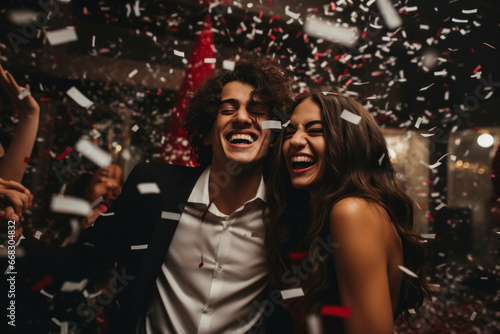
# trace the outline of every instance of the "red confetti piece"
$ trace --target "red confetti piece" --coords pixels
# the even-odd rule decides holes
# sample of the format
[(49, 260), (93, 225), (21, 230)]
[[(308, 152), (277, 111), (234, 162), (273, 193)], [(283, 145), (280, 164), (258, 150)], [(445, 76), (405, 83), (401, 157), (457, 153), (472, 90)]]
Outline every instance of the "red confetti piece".
[(202, 268), (204, 265), (203, 259), (203, 255), (201, 255), (201, 261), (199, 265), (199, 268)]
[(429, 211), (427, 214), (427, 216), (432, 223), (434, 221), (433, 217)]
[(475, 74), (481, 69), (481, 65), (479, 65), (474, 69), (473, 73)]
[(272, 3), (272, 0), (269, 0), (268, 3), (268, 7), (271, 7)]
[(377, 121), (381, 121), (386, 119), (389, 117), (386, 115), (381, 115), (383, 116), (376, 117), (375, 120)]
[(483, 44), (494, 49), (497, 49), (495, 47), (487, 43), (483, 42)]
[(30, 157), (25, 157), (24, 159), (24, 163), (29, 163), (30, 159)]
[(34, 291), (39, 291), (43, 289), (45, 287), (53, 282), (53, 280), (51, 276), (47, 275), (38, 282), (31, 287), (31, 290)]
[(344, 318), (349, 318), (349, 317), (351, 313), (351, 309), (350, 307), (346, 307), (329, 305), (324, 305), (321, 310), (321, 315), (324, 316), (328, 316)]
[(336, 10), (336, 6), (335, 2), (331, 2), (331, 8), (334, 12)]
[(50, 100), (50, 98), (40, 98), (40, 101), (43, 102), (49, 102)]
[(62, 154), (58, 157), (57, 156), (57, 160), (60, 160), (67, 156), (67, 154), (69, 154), (73, 149), (73, 148), (68, 146)]
[(289, 252), (288, 255), (289, 259), (296, 260), (300, 260), (304, 258), (308, 255), (308, 252)]
[(346, 83), (345, 85), (346, 87), (350, 85), (352, 83), (352, 79), (349, 79)]

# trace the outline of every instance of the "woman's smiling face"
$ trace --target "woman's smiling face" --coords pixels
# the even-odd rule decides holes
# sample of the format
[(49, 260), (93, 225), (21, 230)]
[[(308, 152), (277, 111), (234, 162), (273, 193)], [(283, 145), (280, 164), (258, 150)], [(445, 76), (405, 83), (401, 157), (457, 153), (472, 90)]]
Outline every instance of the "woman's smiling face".
[(312, 99), (307, 98), (294, 109), (290, 122), (284, 133), (283, 154), (291, 179), (292, 185), (296, 188), (311, 191), (318, 183), (322, 179), (325, 168), (325, 148), (324, 127), (320, 108)]

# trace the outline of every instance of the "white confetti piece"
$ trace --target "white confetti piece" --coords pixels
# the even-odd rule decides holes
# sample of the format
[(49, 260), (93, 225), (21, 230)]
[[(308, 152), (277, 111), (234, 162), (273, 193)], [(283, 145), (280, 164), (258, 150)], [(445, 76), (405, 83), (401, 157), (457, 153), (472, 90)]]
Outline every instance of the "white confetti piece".
[(53, 297), (55, 296), (51, 294), (42, 289), (41, 288), (40, 293), (43, 295), (51, 299), (55, 298)]
[(418, 129), (419, 128), (422, 121), (422, 118), (420, 117), (418, 117), (416, 122), (415, 127), (416, 128)]
[(135, 68), (133, 71), (128, 74), (128, 78), (131, 78), (135, 76), (138, 72), (137, 68), (136, 70)]
[(377, 0), (377, 5), (384, 20), (386, 24), (389, 29), (394, 29), (401, 26), (402, 24), (402, 20), (392, 4), (392, 1), (386, 0)]
[(418, 274), (417, 276), (415, 273), (408, 269), (402, 266), (398, 265), (398, 268), (402, 271), (408, 275), (412, 276), (413, 277), (418, 278)]
[(87, 158), (98, 166), (102, 168), (108, 167), (112, 163), (112, 159), (111, 155), (107, 152), (96, 146), (88, 140), (82, 138), (75, 144), (75, 149)]
[(26, 97), (30, 95), (30, 91), (22, 87), (21, 88), (21, 92), (17, 95), (19, 96), (17, 96), (19, 100), (23, 100)]
[(174, 55), (181, 57), (183, 57), (184, 59), (185, 55), (184, 52), (180, 51), (174, 49)]
[(437, 211), (438, 211), (447, 205), (445, 203), (441, 203), (434, 209)]
[(216, 63), (216, 58), (204, 58), (204, 63)]
[(223, 63), (223, 69), (231, 71), (233, 71), (235, 67), (235, 63), (234, 61), (224, 60)]
[(476, 317), (477, 313), (477, 312), (474, 311), (471, 316), (470, 319), (472, 321), (474, 321)]
[(436, 235), (437, 234), (421, 234), (421, 237), (425, 239), (435, 239)]
[(78, 282), (74, 282), (68, 281), (64, 282), (60, 290), (62, 292), (81, 291), (84, 289), (87, 284), (89, 280), (87, 279), (83, 279), (82, 281)]
[(131, 250), (141, 250), (146, 249), (148, 248), (148, 244), (143, 244), (141, 245), (131, 245)]
[(344, 109), (340, 116), (343, 119), (356, 125), (360, 123), (361, 117), (345, 109)]
[(130, 129), (134, 132), (137, 132), (139, 128), (140, 127), (136, 124)]
[[(50, 319), (58, 326), (60, 326), (63, 324), (56, 318), (54, 317)], [(44, 290), (40, 291), (41, 292)], [(53, 297), (52, 295), (52, 297), (51, 300)]]
[(302, 288), (295, 288), (293, 289), (281, 290), (281, 294), (283, 299), (285, 300), (298, 297), (304, 296), (304, 292), (303, 292)]
[(289, 6), (286, 6), (285, 9), (285, 14), (290, 17), (296, 20), (300, 17), (300, 14), (299, 13), (295, 13), (289, 10)]
[(420, 89), (419, 91), (424, 91), (428, 89), (429, 88), (435, 84), (433, 83), (428, 86), (426, 86)]
[(463, 9), (462, 12), (464, 14), (472, 14), (477, 13), (477, 9), (473, 9), (467, 10)]
[(436, 164), (430, 165), (429, 165), (422, 160), (419, 161), (419, 162), (426, 167), (430, 169), (432, 169), (436, 168), (442, 164), (439, 162), (434, 163)]
[(289, 120), (281, 126), (284, 127), (282, 128), (286, 128), (290, 123), (290, 120)]
[(67, 43), (78, 40), (78, 38), (76, 34), (76, 31), (74, 27), (66, 27), (66, 28), (58, 30), (50, 31), (46, 31), (45, 33), (49, 43), (53, 46), (54, 46)]
[(37, 230), (34, 236), (34, 238), (39, 239), (40, 239), (40, 238), (43, 233), (42, 231)]
[(101, 212), (100, 215), (105, 217), (114, 216), (115, 213), (113, 212)]
[(311, 313), (306, 316), (307, 333), (310, 334), (323, 334), (322, 323), (320, 316), (317, 314)]
[(80, 198), (68, 196), (58, 196), (60, 195), (52, 197), (50, 207), (51, 211), (58, 213), (79, 215), (87, 217), (91, 212), (92, 208), (88, 202)]
[(445, 70), (440, 71), (434, 72), (434, 75), (437, 76), (445, 76), (447, 75), (447, 71)]
[(82, 107), (87, 108), (91, 107), (94, 103), (85, 96), (75, 87), (72, 87), (65, 93), (69, 96)]
[(359, 35), (357, 31), (354, 27), (348, 28), (343, 27), (339, 26), (334, 26), (330, 25), (326, 22), (314, 17), (307, 17), (304, 27), (304, 32), (313, 37), (322, 38), (337, 43), (348, 46), (353, 46), (356, 42)]
[(379, 157), (378, 163), (380, 167), (385, 156), (385, 154), (384, 152), (380, 158)]
[(143, 183), (137, 184), (137, 188), (140, 194), (145, 194), (160, 193), (160, 190), (157, 184), (152, 182), (146, 182), (148, 183)]
[(162, 211), (161, 215), (161, 219), (171, 220), (175, 221), (179, 221), (181, 217), (181, 214), (179, 213), (164, 211)]
[(262, 121), (262, 129), (281, 129), (282, 127), (281, 122), (277, 120), (268, 120), (266, 121)]
[(468, 20), (453, 18), (452, 17), (452, 22), (459, 23), (468, 23)]

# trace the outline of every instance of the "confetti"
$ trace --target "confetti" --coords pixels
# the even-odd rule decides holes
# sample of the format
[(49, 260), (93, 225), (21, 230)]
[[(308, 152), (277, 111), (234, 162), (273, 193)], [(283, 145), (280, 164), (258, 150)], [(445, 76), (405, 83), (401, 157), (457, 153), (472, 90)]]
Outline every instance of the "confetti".
[(137, 184), (137, 188), (140, 194), (158, 194), (160, 193), (160, 189), (157, 184), (158, 183), (148, 182), (146, 183), (141, 183)]
[(51, 299), (55, 298), (53, 297), (55, 296), (51, 294), (42, 289), (41, 291), (40, 289), (40, 293), (45, 296)]
[(137, 132), (139, 128), (140, 127), (136, 124), (130, 129), (134, 132)]
[(79, 215), (87, 217), (91, 212), (92, 208), (88, 202), (80, 198), (68, 196), (63, 196), (57, 195), (52, 197), (50, 207), (51, 211), (58, 213)]
[(24, 159), (24, 163), (29, 163), (30, 159), (30, 157), (25, 157)]
[(266, 121), (262, 121), (262, 129), (281, 129), (282, 127), (281, 122), (277, 120), (268, 120)]
[(199, 265), (199, 268), (202, 268), (204, 265), (203, 259), (203, 255), (201, 255), (201, 261)]
[(420, 89), (419, 91), (424, 91), (433, 86), (435, 84), (433, 83), (428, 86), (426, 86)]
[(304, 296), (304, 292), (303, 292), (302, 288), (295, 288), (291, 289), (281, 290), (281, 294), (283, 299), (285, 300)]
[(326, 22), (314, 17), (307, 17), (304, 27), (304, 32), (311, 36), (319, 38), (323, 38), (327, 40), (347, 46), (353, 46), (356, 42), (358, 38), (358, 34), (355, 28), (347, 28), (339, 26), (334, 26), (330, 25)]
[(475, 320), (477, 314), (478, 313), (474, 311), (470, 317), (470, 320), (473, 321)]
[(330, 305), (324, 305), (321, 309), (321, 315), (328, 316), (344, 318), (349, 318), (351, 313), (351, 308), (349, 307), (338, 306)]
[(436, 235), (437, 234), (421, 234), (421, 237), (425, 239), (435, 239)]
[(136, 70), (135, 68), (133, 71), (128, 74), (128, 78), (133, 78), (138, 72), (137, 68)]
[(310, 334), (323, 334), (322, 323), (321, 319), (317, 314), (311, 313), (306, 316), (307, 333)]
[(289, 6), (286, 6), (285, 9), (285, 14), (290, 17), (296, 20), (300, 17), (300, 14), (299, 13), (295, 13), (289, 10)]
[(215, 64), (216, 62), (216, 58), (204, 58), (204, 63), (208, 63)]
[(57, 160), (61, 160), (67, 156), (73, 149), (73, 147), (68, 146), (57, 158)]
[(88, 140), (82, 138), (75, 144), (75, 149), (87, 158), (98, 166), (102, 168), (108, 167), (112, 163), (112, 159), (111, 155), (107, 152), (96, 146)]
[(441, 203), (434, 209), (437, 211), (438, 211), (447, 205), (445, 203)]
[(233, 71), (235, 67), (235, 63), (234, 61), (224, 60), (223, 63), (223, 69), (231, 71)]
[(293, 260), (300, 260), (308, 256), (308, 252), (290, 252), (289, 254), (288, 252), (288, 257)]
[(81, 106), (88, 109), (90, 107), (95, 103), (91, 101), (86, 97), (75, 87), (72, 87), (65, 93), (69, 96), (76, 102)]
[(110, 216), (114, 216), (115, 213), (113, 212), (100, 212), (99, 214), (102, 216), (106, 217)]
[(383, 18), (384, 18), (386, 24), (389, 29), (394, 29), (400, 27), (402, 24), (402, 20), (395, 9), (394, 8), (392, 1), (386, 0), (377, 0), (377, 5)]
[(148, 244), (143, 244), (141, 245), (132, 245), (130, 246), (131, 250), (143, 250), (148, 248)]
[(68, 281), (64, 282), (60, 290), (62, 292), (82, 291), (85, 287), (87, 284), (89, 280), (87, 279), (83, 279), (82, 281), (78, 282), (74, 282)]
[(415, 124), (415, 128), (419, 129), (417, 128), (419, 128), (422, 121), (422, 118), (420, 117), (418, 117), (416, 122)]
[(380, 158), (379, 157), (378, 163), (380, 167), (385, 156), (385, 154), (384, 152)]
[(174, 48), (174, 55), (181, 57), (185, 58), (183, 57), (185, 57), (185, 53), (181, 51), (175, 50)]
[(171, 220), (175, 221), (179, 221), (181, 217), (181, 215), (180, 213), (172, 212), (162, 211), (161, 215), (161, 219)]
[(19, 96), (17, 96), (19, 100), (23, 100), (25, 98), (30, 95), (30, 91), (22, 87), (21, 88), (21, 92), (17, 95)]
[(344, 109), (340, 116), (343, 119), (347, 121), (356, 125), (360, 123), (361, 117), (349, 111)]
[(398, 265), (398, 268), (405, 273), (413, 277), (418, 278), (418, 275), (417, 275), (410, 270), (402, 266)]
[(46, 31), (45, 34), (50, 44), (53, 46), (64, 44), (78, 40), (76, 33), (75, 27), (66, 27), (66, 28), (58, 30), (50, 31)]

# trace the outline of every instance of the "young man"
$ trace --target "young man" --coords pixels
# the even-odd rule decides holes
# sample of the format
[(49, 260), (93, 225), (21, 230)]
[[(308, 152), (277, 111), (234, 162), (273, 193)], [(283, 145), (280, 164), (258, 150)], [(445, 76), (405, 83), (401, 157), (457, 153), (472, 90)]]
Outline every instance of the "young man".
[[(40, 260), (31, 264), (64, 276), (67, 271), (59, 267), (71, 261), (73, 277), (94, 277), (116, 262), (118, 277), (110, 327), (113, 332), (158, 333), (253, 333), (263, 330), (262, 312), (269, 296), (267, 275), (268, 271), (264, 248), (265, 227), (263, 221), (265, 191), (263, 171), (270, 144), (271, 130), (263, 128), (263, 122), (270, 119), (271, 109), (284, 110), (291, 100), (291, 82), (278, 67), (268, 62), (238, 62), (233, 71), (225, 71), (208, 80), (191, 101), (185, 124), (193, 150), (201, 166), (192, 168), (182, 166), (155, 164), (139, 164), (132, 171), (119, 197), (106, 213), (96, 220), (94, 226), (84, 231), (76, 244), (62, 252), (54, 252), (51, 259)], [(24, 243), (28, 255), (42, 251), (44, 246), (32, 239)], [(156, 187), (152, 183), (160, 190), (143, 192), (144, 187)]]

